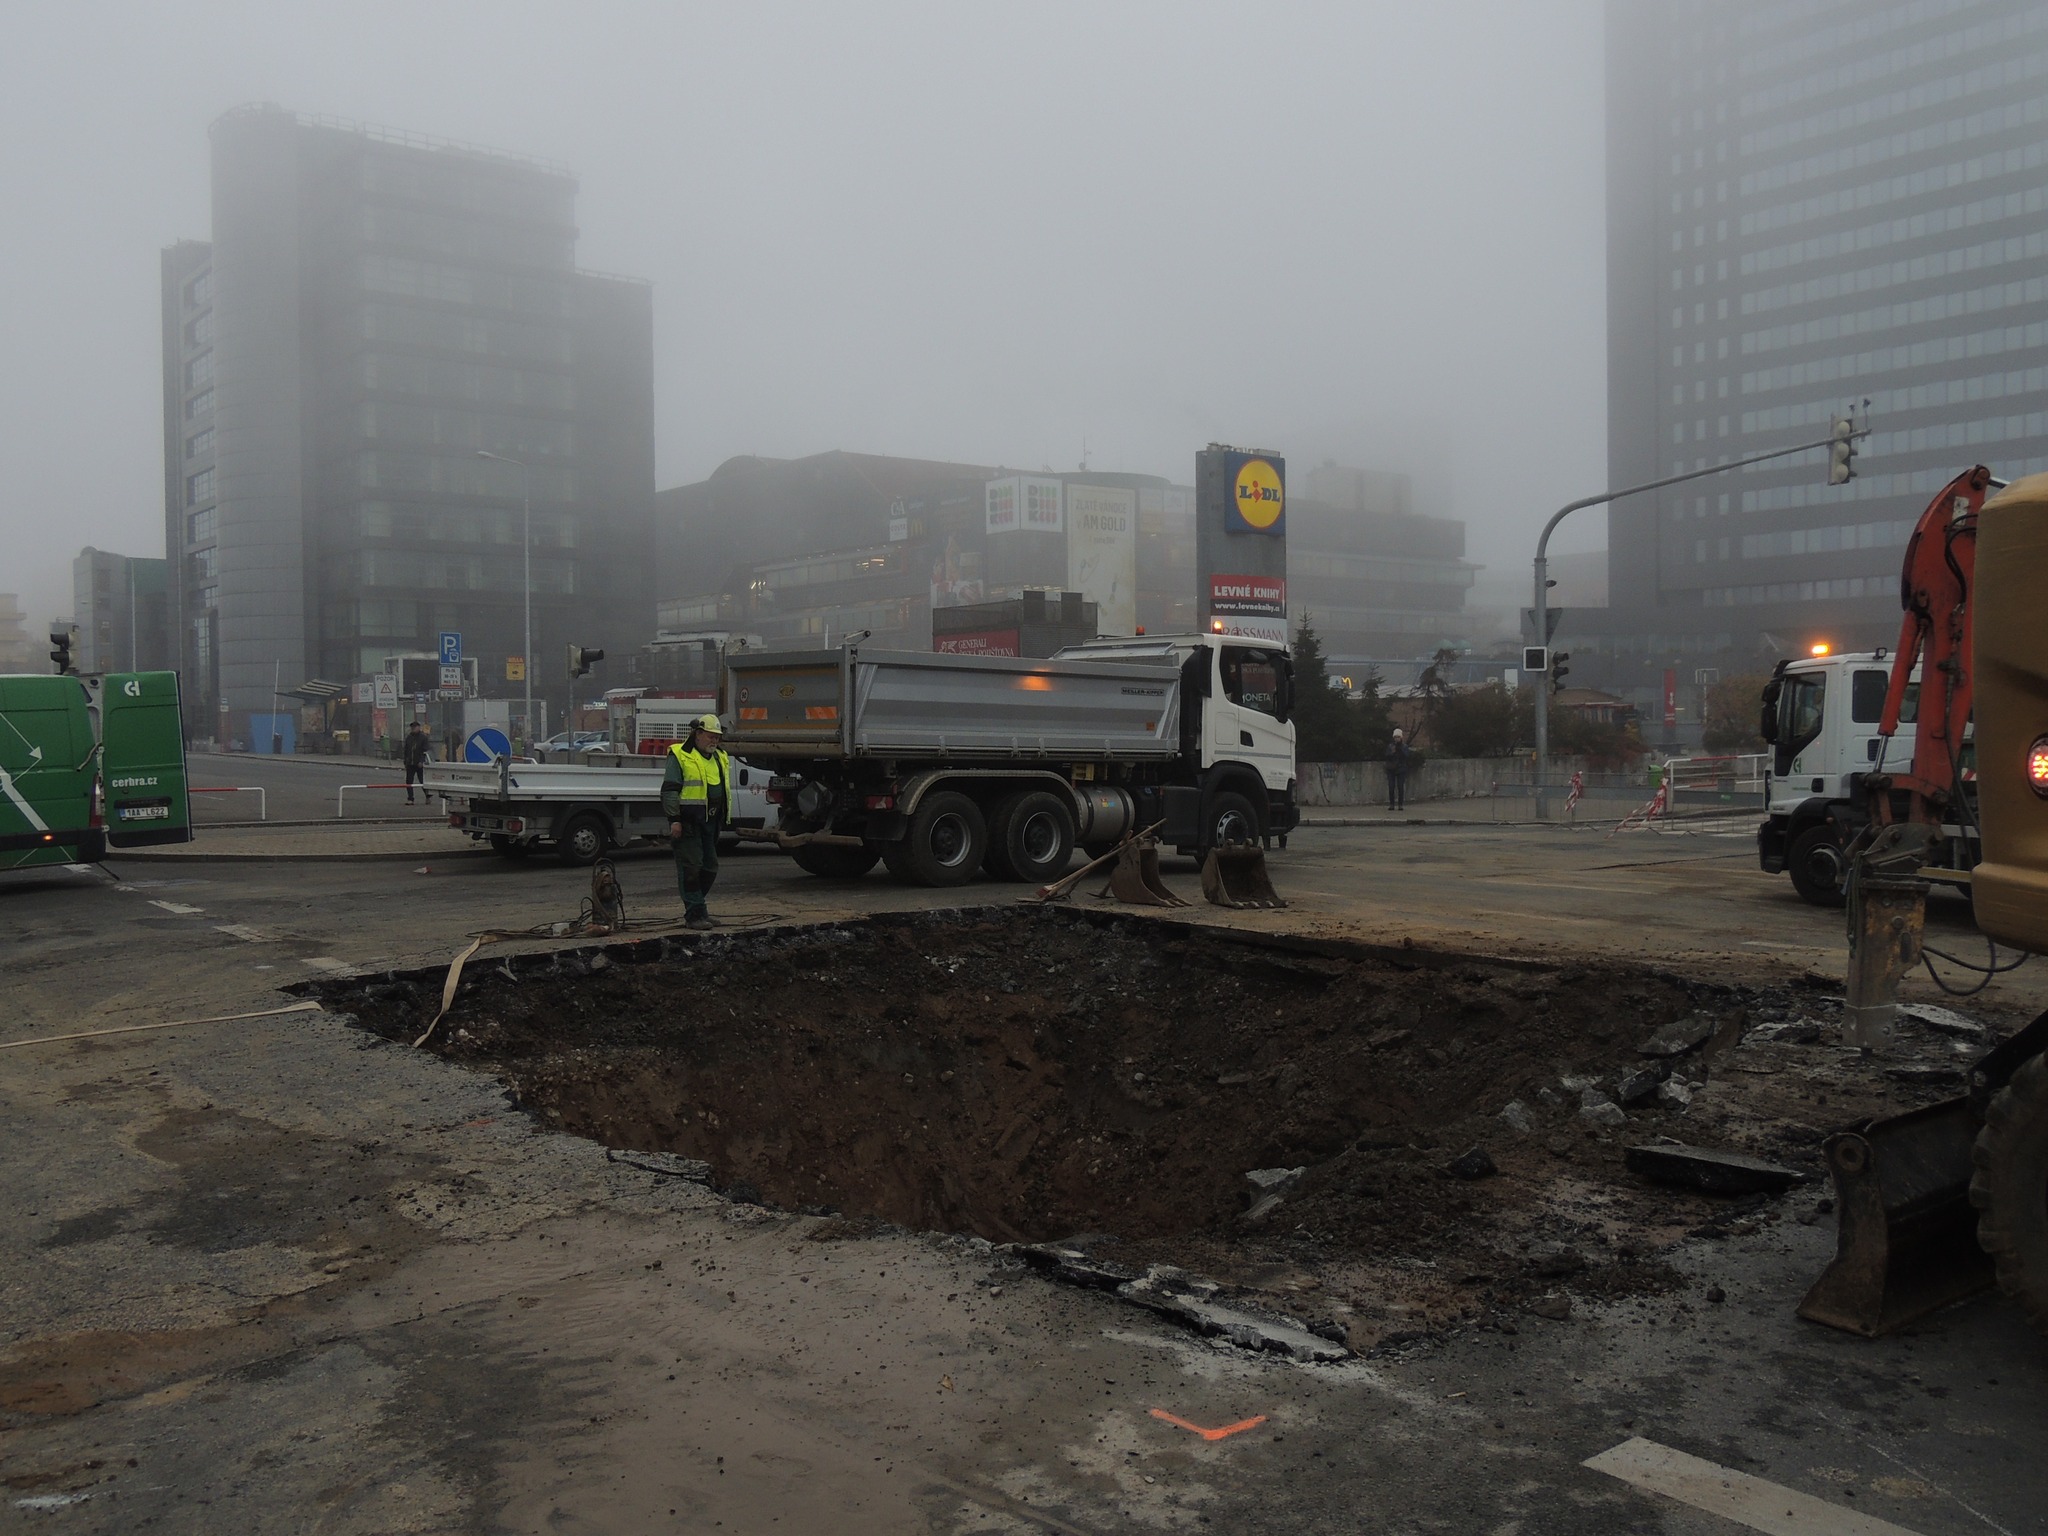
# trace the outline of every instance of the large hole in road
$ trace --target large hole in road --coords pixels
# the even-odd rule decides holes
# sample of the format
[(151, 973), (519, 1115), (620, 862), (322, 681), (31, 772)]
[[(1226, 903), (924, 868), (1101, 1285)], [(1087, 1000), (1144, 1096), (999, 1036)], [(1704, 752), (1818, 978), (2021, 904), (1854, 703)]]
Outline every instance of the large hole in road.
[[(1348, 1259), (1472, 1269), (1482, 1281), (1505, 1268), (1499, 1254), (1599, 1227), (1608, 1243), (1623, 1212), (1598, 1193), (1590, 1222), (1558, 1214), (1602, 1178), (1621, 1186), (1620, 1146), (1663, 1128), (1654, 1103), (1619, 1138), (1580, 1122), (1573, 1074), (1610, 1083), (1643, 1065), (1635, 1046), (1661, 1025), (1689, 1014), (1739, 1016), (1744, 998), (1728, 990), (1616, 964), (1548, 965), (1249, 933), (1207, 925), (1046, 909), (884, 915), (837, 925), (474, 961), (432, 1046), (448, 1059), (498, 1074), (521, 1105), (557, 1128), (616, 1147), (706, 1160), (719, 1188), (776, 1206), (1013, 1241), (1096, 1235), (1131, 1257), (1168, 1257), (1212, 1272)], [(312, 990), (388, 1040), (411, 1040), (434, 1011), (443, 976), (437, 971), (317, 984)], [(1306, 1176), (1256, 1220), (1250, 1170), (1308, 1169)], [(1445, 1166), (1473, 1143), (1486, 1145), (1504, 1175), (1467, 1183)], [(1514, 1133), (1498, 1116), (1511, 1099), (1528, 1106), (1534, 1130)], [(1699, 1215), (1665, 1194), (1661, 1219), (1683, 1225)]]

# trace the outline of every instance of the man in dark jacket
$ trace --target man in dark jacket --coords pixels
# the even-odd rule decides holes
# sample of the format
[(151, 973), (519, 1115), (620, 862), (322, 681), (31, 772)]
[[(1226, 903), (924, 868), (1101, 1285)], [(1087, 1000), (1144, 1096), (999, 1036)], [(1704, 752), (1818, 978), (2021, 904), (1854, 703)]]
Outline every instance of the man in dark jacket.
[(1402, 730), (1395, 729), (1386, 756), (1386, 775), (1389, 798), (1389, 810), (1405, 810), (1405, 782), (1409, 767), (1409, 749)]
[(414, 804), (413, 784), (421, 782), (423, 802), (425, 798), (423, 783), (423, 769), (431, 754), (431, 740), (422, 722), (414, 720), (403, 745), (403, 761), (408, 805)]

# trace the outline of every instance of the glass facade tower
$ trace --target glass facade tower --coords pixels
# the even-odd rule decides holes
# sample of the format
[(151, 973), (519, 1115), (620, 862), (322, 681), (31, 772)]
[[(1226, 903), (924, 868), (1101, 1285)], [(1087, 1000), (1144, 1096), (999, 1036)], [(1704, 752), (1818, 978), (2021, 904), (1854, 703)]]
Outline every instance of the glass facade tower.
[[(525, 504), (530, 490), (535, 654), (560, 655), (566, 641), (628, 650), (651, 629), (652, 404), (651, 296), (646, 284), (576, 270), (575, 180), (565, 169), (495, 152), (254, 107), (231, 111), (213, 125), (213, 239), (170, 247), (163, 259), (167, 545), (179, 575), (176, 620), (195, 731), (212, 733), (211, 707), (236, 735), (247, 712), (271, 709), (273, 684), (366, 679), (392, 654), (432, 653), (439, 631), (460, 631), (487, 695), (519, 696), (508, 662), (523, 652)], [(556, 667), (536, 667), (535, 695), (565, 702), (566, 680)]]
[(1739, 667), (1823, 639), (1841, 647), (1889, 643), (1898, 626), (1897, 582), (1907, 534), (1932, 492), (1977, 461), (2007, 479), (2048, 467), (2048, 5), (2020, 0), (1610, 0), (1609, 17), (1610, 483), (1639, 483), (1827, 434), (1829, 419), (1867, 401), (1870, 425), (1851, 484), (1830, 488), (1819, 452), (1617, 504), (1610, 514), (1610, 647), (1659, 661), (1728, 650)]

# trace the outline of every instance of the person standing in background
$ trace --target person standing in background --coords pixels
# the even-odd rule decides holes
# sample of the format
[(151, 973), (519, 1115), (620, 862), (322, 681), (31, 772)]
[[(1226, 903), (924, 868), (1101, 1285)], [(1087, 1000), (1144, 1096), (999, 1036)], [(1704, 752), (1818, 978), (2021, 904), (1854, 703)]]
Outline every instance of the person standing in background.
[(1393, 731), (1391, 742), (1386, 755), (1386, 775), (1389, 799), (1388, 810), (1405, 810), (1405, 783), (1409, 767), (1409, 750), (1403, 731), (1397, 728)]

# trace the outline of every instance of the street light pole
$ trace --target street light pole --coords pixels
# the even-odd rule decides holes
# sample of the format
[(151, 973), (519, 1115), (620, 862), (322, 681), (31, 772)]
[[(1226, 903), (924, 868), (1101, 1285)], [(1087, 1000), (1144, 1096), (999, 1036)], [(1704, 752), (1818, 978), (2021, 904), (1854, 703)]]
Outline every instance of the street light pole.
[[(1547, 543), (1556, 528), (1569, 513), (1680, 483), (1721, 474), (1766, 461), (1816, 449), (1825, 449), (1841, 439), (1831, 437), (1641, 484), (1570, 502), (1553, 513), (1541, 531), (1533, 563), (1533, 645), (1549, 646), (1547, 614)], [(1537, 819), (1543, 820), (1548, 773), (1548, 716), (1549, 678), (1539, 677), (1534, 712), (1534, 726), (1536, 757), (1534, 795)], [(1853, 438), (1868, 436), (1868, 427), (1848, 434)]]
[(533, 653), (531, 599), (531, 498), (532, 468), (524, 462), (484, 450), (477, 450), (477, 457), (515, 465), (523, 471), (523, 540), (524, 647), (522, 673), (524, 683), (525, 737), (530, 751), (534, 727), (532, 692)]

